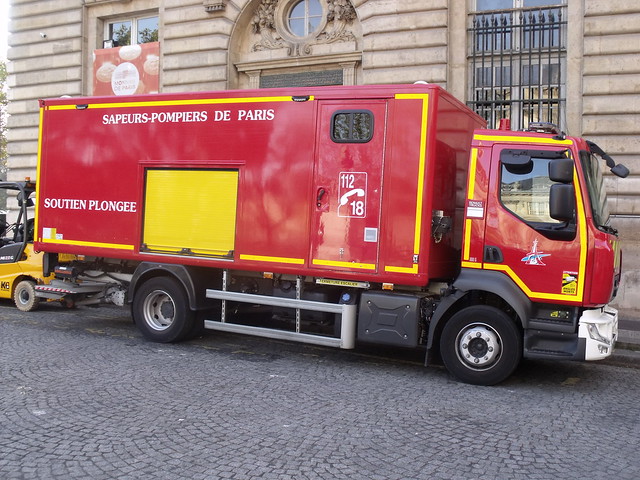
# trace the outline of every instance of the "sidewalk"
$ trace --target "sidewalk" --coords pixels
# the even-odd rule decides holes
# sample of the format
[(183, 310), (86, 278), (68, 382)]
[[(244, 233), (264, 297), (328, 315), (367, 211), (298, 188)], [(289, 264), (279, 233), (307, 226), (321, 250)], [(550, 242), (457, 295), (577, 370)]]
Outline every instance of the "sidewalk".
[(611, 364), (627, 366), (630, 365), (640, 365), (640, 319), (619, 319), (619, 324), (618, 337), (614, 351), (612, 356), (603, 361)]
[(617, 342), (622, 348), (637, 350), (640, 350), (640, 320), (632, 319), (619, 319), (619, 334)]

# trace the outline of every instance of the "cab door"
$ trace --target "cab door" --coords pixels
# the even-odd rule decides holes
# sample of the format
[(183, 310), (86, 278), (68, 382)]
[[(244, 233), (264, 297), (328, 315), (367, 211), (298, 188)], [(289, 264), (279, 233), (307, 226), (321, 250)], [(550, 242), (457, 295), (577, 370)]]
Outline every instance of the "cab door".
[(377, 272), (378, 262), (382, 192), (382, 173), (384, 158), (386, 115), (386, 100), (361, 102), (322, 102), (319, 108), (318, 126), (313, 187), (313, 211), (311, 217), (311, 235), (310, 266), (322, 270)]
[[(531, 299), (563, 301), (582, 301), (584, 286), (584, 269), (586, 256), (584, 210), (574, 165), (565, 161), (572, 156), (567, 146), (509, 145), (494, 145), (492, 155), (492, 166), (490, 192), (496, 192), (488, 200), (489, 212), (486, 223), (484, 268), (505, 272)], [(563, 201), (571, 203), (573, 214), (571, 218), (559, 219), (551, 217), (550, 200), (554, 186), (559, 184), (553, 173), (550, 177), (550, 164), (563, 161), (570, 169), (564, 182), (570, 187), (571, 198), (565, 194)]]

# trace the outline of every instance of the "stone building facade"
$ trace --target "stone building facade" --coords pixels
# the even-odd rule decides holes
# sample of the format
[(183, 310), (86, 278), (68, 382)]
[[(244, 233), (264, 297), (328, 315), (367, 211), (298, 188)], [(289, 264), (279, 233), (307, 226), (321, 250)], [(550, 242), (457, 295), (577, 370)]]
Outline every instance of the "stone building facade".
[[(620, 230), (624, 251), (624, 279), (616, 303), (630, 315), (640, 306), (640, 198), (640, 3), (624, 0), (10, 0), (9, 98), (9, 180), (36, 175), (39, 98), (94, 94), (95, 51), (112, 45), (106, 42), (140, 43), (146, 28), (147, 40), (159, 41), (157, 91), (168, 92), (251, 88), (289, 85), (407, 83), (422, 80), (441, 85), (494, 122), (509, 115), (521, 126), (533, 120), (552, 120), (569, 134), (588, 137), (632, 170), (629, 178), (622, 180), (607, 177), (613, 223)], [(122, 27), (129, 36), (124, 40)]]

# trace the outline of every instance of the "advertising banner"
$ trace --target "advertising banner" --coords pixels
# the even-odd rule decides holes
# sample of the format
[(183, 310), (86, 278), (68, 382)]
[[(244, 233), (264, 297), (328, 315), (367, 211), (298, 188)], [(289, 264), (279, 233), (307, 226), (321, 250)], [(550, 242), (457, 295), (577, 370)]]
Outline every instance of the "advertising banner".
[(93, 67), (93, 95), (100, 96), (157, 93), (159, 89), (159, 42), (141, 44), (94, 50)]

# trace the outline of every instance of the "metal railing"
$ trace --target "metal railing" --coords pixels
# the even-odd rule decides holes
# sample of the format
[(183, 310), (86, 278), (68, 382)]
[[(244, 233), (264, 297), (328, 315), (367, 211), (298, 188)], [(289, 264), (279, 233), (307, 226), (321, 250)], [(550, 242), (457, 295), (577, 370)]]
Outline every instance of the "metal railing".
[(469, 32), (471, 85), (471, 95), (468, 105), (487, 120), (489, 127), (496, 127), (502, 118), (510, 118), (513, 129), (525, 129), (530, 122), (551, 122), (563, 127), (565, 103), (564, 82), (566, 67), (566, 6), (552, 6), (532, 9), (517, 9), (475, 13), (471, 15)]

